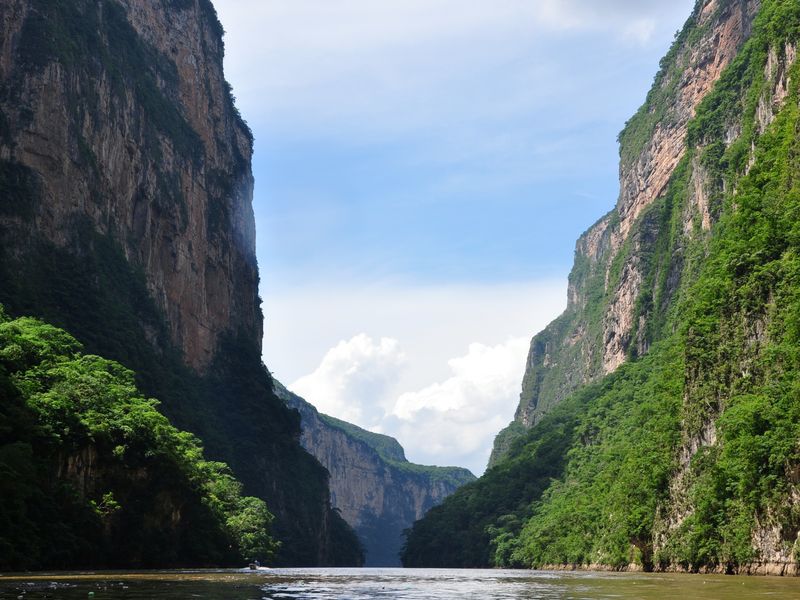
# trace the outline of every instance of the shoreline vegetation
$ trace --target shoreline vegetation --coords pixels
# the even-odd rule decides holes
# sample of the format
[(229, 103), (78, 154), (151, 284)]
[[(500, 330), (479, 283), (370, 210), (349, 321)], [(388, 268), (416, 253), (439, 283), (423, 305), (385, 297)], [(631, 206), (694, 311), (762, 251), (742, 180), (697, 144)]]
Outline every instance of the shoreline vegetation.
[[(595, 572), (639, 573), (693, 575), (713, 575), (751, 577), (784, 577), (791, 578), (800, 576), (800, 569), (796, 563), (787, 562), (773, 563), (755, 563), (747, 565), (742, 565), (731, 570), (720, 566), (712, 568), (702, 567), (695, 569), (673, 566), (662, 568), (645, 569), (641, 564), (633, 563), (620, 567), (610, 565), (594, 564), (590, 565), (560, 564), (543, 565), (530, 571), (572, 571)], [(506, 567), (494, 567), (501, 570)]]
[[(668, 158), (678, 157), (662, 189), (632, 217), (629, 205), (618, 205), (578, 242), (567, 311), (533, 341), (530, 359), (542, 361), (525, 375), (533, 389), (548, 389), (536, 397), (529, 430), (518, 426), (515, 440), (502, 439), (508, 450), (479, 480), (463, 487), (415, 524), (407, 539), (402, 562), (415, 567), (528, 567), (584, 565), (650, 571), (797, 575), (800, 562), (800, 195), (800, 61), (800, 1), (764, 0), (760, 3), (698, 0), (693, 14), (669, 51), (647, 101), (620, 136), (623, 184), (632, 155), (646, 173), (658, 168), (658, 150), (647, 146), (662, 128), (676, 127), (671, 107), (692, 90), (692, 81), (739, 26), (742, 42), (729, 48), (731, 60), (693, 110), (683, 112), (686, 121)], [(621, 344), (627, 355), (610, 371), (602, 364), (607, 349), (616, 357)], [(755, 14), (751, 29), (742, 20)]]

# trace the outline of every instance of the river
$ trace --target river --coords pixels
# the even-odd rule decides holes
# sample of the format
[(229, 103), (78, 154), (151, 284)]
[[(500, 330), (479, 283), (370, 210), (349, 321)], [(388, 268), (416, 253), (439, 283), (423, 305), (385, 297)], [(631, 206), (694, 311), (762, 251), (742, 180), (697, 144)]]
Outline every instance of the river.
[(167, 599), (260, 600), (334, 600), (398, 599), (409, 600), (473, 599), (492, 600), (596, 600), (603, 599), (626, 600), (674, 599), (683, 600), (737, 600), (753, 598), (800, 599), (800, 579), (695, 575), (517, 571), (507, 570), (348, 569), (277, 569), (254, 572), (229, 570), (199, 571), (120, 572), (56, 574), (0, 575), (0, 598), (92, 600), (128, 599), (135, 600)]

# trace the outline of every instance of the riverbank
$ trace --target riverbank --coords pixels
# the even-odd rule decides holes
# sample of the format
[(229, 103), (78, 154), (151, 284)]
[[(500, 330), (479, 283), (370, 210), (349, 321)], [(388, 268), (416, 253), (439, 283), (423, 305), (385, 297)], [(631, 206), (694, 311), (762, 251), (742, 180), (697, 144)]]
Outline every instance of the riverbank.
[(722, 565), (714, 567), (685, 568), (679, 565), (671, 565), (665, 568), (654, 568), (647, 571), (642, 565), (633, 563), (623, 567), (618, 567), (600, 564), (578, 565), (562, 565), (554, 564), (542, 565), (540, 569), (546, 571), (569, 572), (576, 571), (587, 572), (654, 573), (721, 575), (794, 577), (800, 576), (800, 568), (797, 563), (781, 562), (762, 562), (733, 567)]

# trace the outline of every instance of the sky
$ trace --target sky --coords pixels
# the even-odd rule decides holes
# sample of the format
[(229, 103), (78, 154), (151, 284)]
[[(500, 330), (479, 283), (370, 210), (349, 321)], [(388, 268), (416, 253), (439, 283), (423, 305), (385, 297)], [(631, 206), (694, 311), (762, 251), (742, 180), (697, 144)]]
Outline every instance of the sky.
[(220, 0), (214, 2), (226, 32), (226, 72), (241, 111), (255, 134), (254, 203), (265, 327), (264, 362), (276, 378), (324, 412), (399, 439), (412, 462), (467, 467), (477, 475), (484, 471), (494, 435), (514, 417), (530, 338), (565, 309), (567, 280), (577, 237), (614, 205), (618, 195), (618, 132), (643, 101), (664, 54), (691, 11), (694, 0)]

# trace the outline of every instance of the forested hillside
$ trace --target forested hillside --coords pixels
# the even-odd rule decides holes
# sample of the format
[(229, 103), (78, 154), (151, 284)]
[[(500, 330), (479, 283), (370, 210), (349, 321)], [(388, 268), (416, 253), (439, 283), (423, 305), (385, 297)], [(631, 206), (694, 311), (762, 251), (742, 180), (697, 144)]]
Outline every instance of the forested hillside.
[[(502, 441), (493, 466), (478, 482), (466, 486), (415, 525), (407, 540), (403, 563), (409, 566), (574, 565), (623, 568), (792, 574), (798, 572), (800, 521), (800, 249), (800, 118), (796, 45), (800, 32), (800, 1), (768, 0), (752, 4), (752, 29), (742, 20), (749, 14), (748, 3), (701, 1), (668, 55), (646, 104), (620, 134), (624, 201), (627, 168), (654, 137), (676, 123), (669, 111), (679, 100), (669, 83), (676, 73), (681, 86), (697, 76), (696, 56), (713, 54), (713, 46), (727, 43), (736, 24), (745, 39), (690, 115), (681, 134), (682, 149), (663, 189), (641, 202), (634, 219), (623, 201), (602, 221), (610, 229), (588, 260), (583, 251), (597, 226), (581, 239), (571, 280), (571, 309), (535, 341), (523, 396), (536, 386), (537, 401), (518, 413), (526, 415)], [(581, 323), (585, 332), (597, 323), (596, 333), (575, 340), (575, 346), (595, 357), (605, 357), (598, 371), (570, 371), (577, 355), (547, 345), (558, 332)], [(605, 336), (604, 331), (626, 331), (624, 338)], [(457, 541), (445, 552), (446, 540)], [(641, 200), (646, 187), (633, 195)]]
[(115, 362), (83, 353), (80, 344), (64, 331), (32, 318), (9, 319), (0, 308), (0, 498), (0, 569), (138, 567), (233, 564), (272, 559), (276, 546), (268, 530), (273, 517), (262, 500), (242, 496), (242, 487), (225, 464), (206, 460), (198, 438), (174, 428), (158, 410), (158, 401), (145, 398), (135, 386), (134, 374)]

